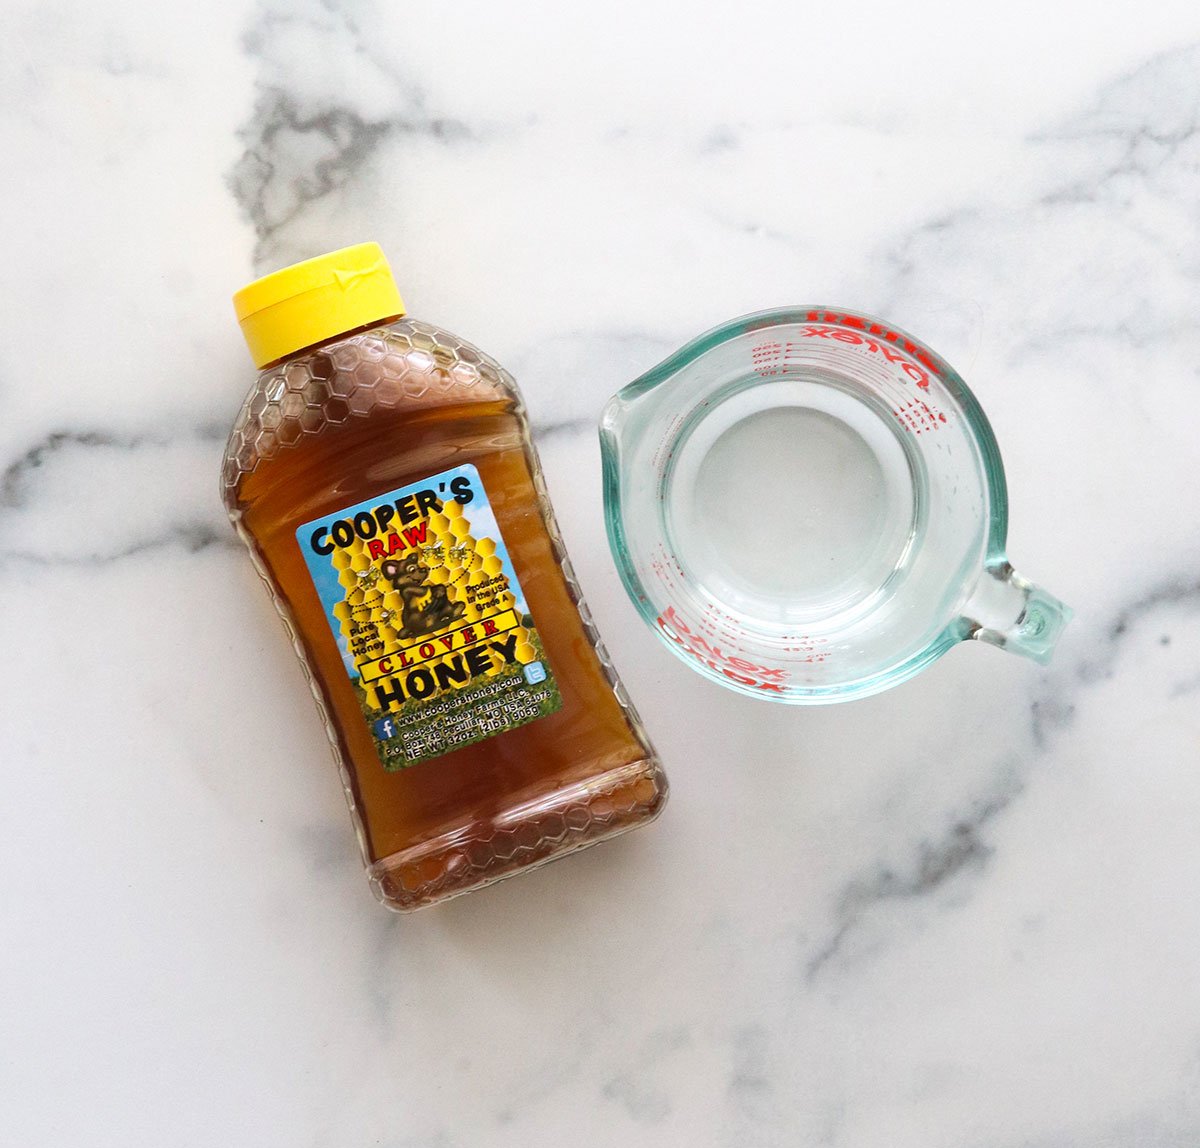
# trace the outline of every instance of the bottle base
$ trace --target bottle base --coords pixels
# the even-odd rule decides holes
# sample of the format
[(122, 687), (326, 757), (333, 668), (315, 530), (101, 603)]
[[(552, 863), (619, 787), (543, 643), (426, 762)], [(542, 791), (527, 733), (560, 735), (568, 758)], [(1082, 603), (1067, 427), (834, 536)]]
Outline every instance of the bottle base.
[(374, 894), (387, 908), (406, 913), (477, 889), (613, 837), (656, 819), (669, 795), (666, 777), (655, 759), (642, 759), (562, 788), (485, 820), (479, 820), (384, 858), (368, 868), (368, 876)]

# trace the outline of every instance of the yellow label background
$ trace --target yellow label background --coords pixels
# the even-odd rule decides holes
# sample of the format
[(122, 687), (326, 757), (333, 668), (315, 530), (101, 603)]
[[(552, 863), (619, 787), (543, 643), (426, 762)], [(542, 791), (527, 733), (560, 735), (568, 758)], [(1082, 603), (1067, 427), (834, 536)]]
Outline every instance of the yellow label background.
[[(371, 671), (380, 659), (407, 651), (487, 619), (496, 620), (498, 629), (517, 636), (516, 658), (525, 665), (538, 657), (525, 627), (516, 624), (515, 601), (492, 539), (475, 539), (461, 504), (448, 500), (440, 512), (429, 515), (426, 542), (416, 547), (422, 564), (428, 570), (427, 583), (446, 586), (449, 599), (464, 604), (464, 613), (449, 625), (416, 639), (401, 637), (403, 601), (401, 595), (381, 573), (378, 566), (387, 559), (371, 559), (367, 541), (356, 538), (349, 547), (337, 549), (330, 558), (346, 596), (332, 608), (361, 678), (371, 682), (385, 675)], [(353, 653), (365, 635), (351, 631), (374, 628), (374, 638), (382, 645), (361, 653)], [(458, 646), (423, 661), (427, 666), (457, 655), (464, 647)], [(504, 669), (504, 659), (495, 653), (489, 677)], [(406, 672), (394, 663), (393, 674)], [(395, 557), (411, 552), (408, 546)], [(409, 654), (412, 666), (418, 662)]]

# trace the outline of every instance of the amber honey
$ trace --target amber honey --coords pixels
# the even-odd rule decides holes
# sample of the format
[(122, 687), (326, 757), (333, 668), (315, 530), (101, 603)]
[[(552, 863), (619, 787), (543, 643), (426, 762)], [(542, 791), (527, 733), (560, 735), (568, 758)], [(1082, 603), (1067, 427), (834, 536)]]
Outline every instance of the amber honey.
[[(391, 907), (408, 910), (474, 888), (651, 820), (664, 805), (665, 777), (583, 607), (555, 524), (516, 385), (489, 357), (435, 327), (392, 316), (270, 363), (252, 389), (231, 438), (223, 475), (227, 506), (290, 626), (324, 714), (376, 893)], [(496, 695), (514, 697), (545, 673), (543, 712), (515, 727), (488, 736), (486, 689), (468, 717), (442, 729), (465, 730), (478, 739), (439, 754), (421, 731), (424, 718), (417, 701), (415, 718), (378, 700), (401, 694), (400, 680), (383, 673), (429, 656), (447, 693), (436, 713), (453, 715), (457, 697), (446, 676), (451, 670), (464, 677), (484, 663), (482, 652), (465, 662), (446, 652), (485, 633), (463, 590), (468, 560), (433, 586), (443, 551), (413, 543), (409, 572), (421, 569), (415, 590), (403, 581), (402, 560), (387, 556), (383, 533), (358, 547), (347, 574), (342, 634), (359, 634), (353, 613), (371, 606), (397, 653), (348, 670), (349, 652), (314, 581), (307, 526), (446, 472), (472, 474), (491, 510), (523, 609), (490, 608), (518, 630), (492, 639)], [(409, 763), (379, 731), (389, 711), (408, 722), (405, 744), (434, 755)], [(481, 502), (458, 507), (439, 494), (444, 515), (430, 519), (464, 535)], [(476, 569), (469, 579), (483, 597), (504, 581)], [(437, 689), (432, 671), (411, 678), (409, 689)], [(335, 547), (328, 528), (310, 532), (324, 554)], [(402, 531), (387, 534), (392, 549), (407, 547)], [(361, 516), (363, 534), (377, 533), (370, 516)], [(348, 545), (351, 531), (343, 524), (333, 534)], [(437, 516), (440, 503), (427, 493), (428, 513)], [(362, 645), (368, 660), (381, 642)]]

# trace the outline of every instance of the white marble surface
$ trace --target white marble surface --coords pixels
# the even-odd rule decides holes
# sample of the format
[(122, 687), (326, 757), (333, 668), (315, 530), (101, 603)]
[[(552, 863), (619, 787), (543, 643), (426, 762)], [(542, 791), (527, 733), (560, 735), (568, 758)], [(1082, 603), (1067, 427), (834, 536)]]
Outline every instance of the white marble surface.
[[(1194, 1148), (1200, 1141), (1200, 401), (1200, 9), (1187, 2), (826, 5), (751, 2), (726, 11), (679, 3), (383, 5), (329, 1), (180, 5), (13, 2), (5, 6), (2, 65), (0, 539), (0, 1142), (23, 1146), (617, 1146), (900, 1148)], [(594, 612), (674, 780), (672, 805), (654, 828), (443, 908), (397, 919), (370, 899), (322, 731), (277, 620), (221, 515), (215, 483), (223, 438), (252, 375), (227, 298), (252, 273), (366, 237), (388, 249), (411, 309), (496, 353), (523, 381), (562, 524)], [(691, 335), (740, 311), (801, 301), (841, 303), (883, 314), (924, 337), (967, 376), (992, 417), (1010, 469), (1013, 560), (1078, 610), (1048, 671), (982, 646), (962, 646), (914, 683), (851, 707), (789, 711), (721, 692), (673, 661), (634, 617), (604, 547), (594, 421), (607, 395)]]

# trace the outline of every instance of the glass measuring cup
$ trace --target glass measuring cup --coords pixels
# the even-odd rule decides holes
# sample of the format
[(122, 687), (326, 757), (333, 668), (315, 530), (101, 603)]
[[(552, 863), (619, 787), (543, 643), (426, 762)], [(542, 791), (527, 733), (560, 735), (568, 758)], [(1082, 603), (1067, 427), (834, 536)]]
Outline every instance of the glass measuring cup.
[(751, 695), (803, 705), (869, 696), (913, 676), (959, 641), (973, 637), (1045, 663), (1071, 612), (1061, 602), (1016, 574), (1005, 554), (1008, 512), (1005, 476), (993, 432), (975, 397), (956, 373), (924, 345), (894, 326), (863, 314), (817, 307), (762, 312), (730, 321), (695, 340), (613, 396), (600, 427), (608, 536), (619, 573), (639, 612), (679, 658), (718, 683)]

